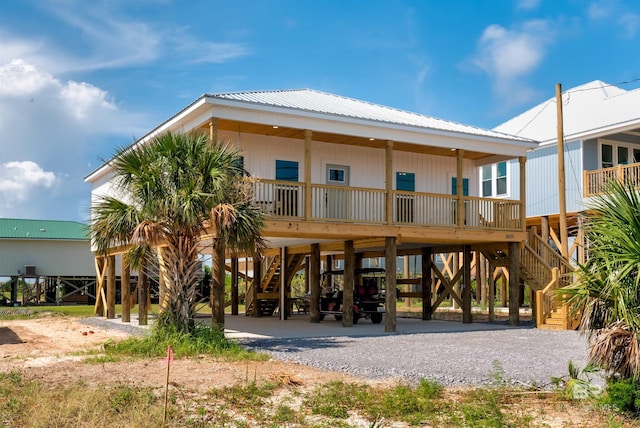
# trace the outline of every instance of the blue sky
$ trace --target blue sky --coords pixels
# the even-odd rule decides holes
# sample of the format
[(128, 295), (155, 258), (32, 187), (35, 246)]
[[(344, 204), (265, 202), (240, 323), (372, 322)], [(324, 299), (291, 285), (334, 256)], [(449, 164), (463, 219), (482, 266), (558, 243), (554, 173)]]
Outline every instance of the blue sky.
[(0, 5), (0, 217), (34, 218), (87, 221), (90, 189), (82, 178), (111, 156), (115, 147), (127, 145), (204, 93), (274, 89), (311, 88), (482, 127), (491, 128), (554, 95), (556, 82), (566, 89), (597, 79), (613, 84), (640, 78), (640, 6), (636, 0), (289, 0), (184, 1), (158, 0), (1, 0)]

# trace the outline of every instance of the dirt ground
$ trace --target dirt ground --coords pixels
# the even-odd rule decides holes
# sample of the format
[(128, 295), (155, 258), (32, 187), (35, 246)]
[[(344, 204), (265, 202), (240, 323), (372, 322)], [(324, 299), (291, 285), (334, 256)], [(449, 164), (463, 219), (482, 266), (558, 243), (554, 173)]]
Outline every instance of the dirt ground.
[[(78, 382), (93, 386), (126, 384), (132, 386), (146, 386), (157, 389), (163, 388), (166, 380), (166, 362), (162, 358), (89, 364), (82, 361), (87, 355), (86, 351), (100, 351), (102, 344), (109, 340), (118, 340), (129, 336), (125, 332), (86, 326), (77, 319), (66, 317), (52, 317), (27, 320), (0, 321), (0, 372), (20, 371), (24, 377), (50, 385), (57, 385)], [(397, 380), (374, 381), (353, 378), (341, 373), (323, 371), (303, 365), (278, 361), (244, 362), (231, 363), (217, 361), (209, 356), (200, 358), (176, 359), (171, 365), (170, 380), (172, 387), (177, 389), (186, 397), (197, 397), (212, 389), (255, 381), (295, 381), (300, 391), (310, 391), (317, 386), (333, 380), (389, 386), (396, 384)], [(513, 412), (535, 415), (533, 426), (562, 427), (589, 427), (604, 426), (602, 416), (579, 406), (559, 406), (549, 403), (545, 397), (515, 395), (509, 406)], [(447, 395), (454, 400), (460, 391), (449, 389)], [(626, 424), (617, 426), (639, 426), (634, 423), (630, 425)]]
[[(29, 320), (0, 321), (0, 372), (21, 371), (28, 377), (52, 384), (63, 382), (81, 381), (87, 384), (104, 385), (125, 383), (130, 385), (158, 387), (164, 385), (166, 378), (166, 362), (162, 359), (151, 360), (121, 361), (117, 363), (87, 364), (81, 361), (88, 356), (85, 351), (99, 351), (105, 341), (122, 339), (128, 337), (127, 333), (115, 330), (108, 330), (84, 325), (76, 318), (52, 317)], [(309, 387), (332, 380), (353, 381), (342, 373), (325, 372), (299, 364), (271, 361), (230, 363), (217, 361), (209, 357), (174, 360), (171, 365), (171, 380), (176, 387), (188, 386), (201, 392), (211, 389), (256, 380), (272, 380), (288, 376)]]

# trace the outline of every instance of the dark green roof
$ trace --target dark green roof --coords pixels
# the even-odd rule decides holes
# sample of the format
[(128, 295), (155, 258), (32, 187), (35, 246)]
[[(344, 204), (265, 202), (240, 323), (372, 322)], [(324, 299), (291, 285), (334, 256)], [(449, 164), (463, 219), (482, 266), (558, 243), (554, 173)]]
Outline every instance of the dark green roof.
[(89, 240), (89, 229), (87, 225), (79, 222), (71, 221), (37, 220), (0, 218), (0, 239), (26, 239), (71, 240)]

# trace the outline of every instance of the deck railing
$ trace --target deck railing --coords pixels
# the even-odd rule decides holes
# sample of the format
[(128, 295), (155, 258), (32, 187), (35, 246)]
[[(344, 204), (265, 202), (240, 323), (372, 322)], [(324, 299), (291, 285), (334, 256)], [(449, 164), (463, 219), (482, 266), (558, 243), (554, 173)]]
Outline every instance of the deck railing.
[(619, 165), (614, 167), (601, 169), (590, 171), (584, 171), (584, 196), (589, 197), (604, 193), (608, 185), (612, 180), (616, 180), (622, 183), (629, 182), (636, 186), (640, 186), (640, 163), (634, 163), (629, 165)]
[[(257, 180), (254, 184), (253, 202), (273, 218), (286, 219), (302, 219), (310, 221), (346, 222), (368, 224), (385, 224), (442, 227), (462, 227), (475, 229), (508, 230), (521, 230), (520, 201), (463, 196), (460, 201), (457, 196), (442, 194), (415, 192), (393, 191), (392, 196), (393, 209), (390, 215), (391, 221), (387, 221), (387, 209), (386, 190), (377, 189), (316, 184), (305, 185), (304, 183), (272, 180)], [(461, 200), (464, 209), (463, 224), (458, 226), (457, 208)], [(310, 201), (306, 202), (306, 192), (310, 193)]]

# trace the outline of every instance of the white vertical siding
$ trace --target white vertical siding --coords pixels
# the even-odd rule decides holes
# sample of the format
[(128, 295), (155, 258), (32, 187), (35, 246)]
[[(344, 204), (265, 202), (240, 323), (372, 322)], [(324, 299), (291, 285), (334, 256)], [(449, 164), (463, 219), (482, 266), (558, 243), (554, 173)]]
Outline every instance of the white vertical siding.
[[(541, 148), (529, 153), (527, 157), (526, 177), (527, 201), (527, 217), (558, 214), (559, 210), (557, 152), (557, 145)], [(583, 146), (582, 141), (574, 141), (565, 144), (565, 187), (567, 212), (580, 211), (584, 209), (582, 196), (583, 192), (582, 176), (583, 172)], [(519, 185), (519, 175), (512, 180), (513, 185)]]
[[(350, 166), (350, 186), (381, 189), (385, 188), (385, 150), (336, 144), (312, 141), (312, 164), (311, 179), (313, 183), (326, 184), (326, 164)], [(237, 146), (243, 154), (245, 167), (253, 176), (272, 180), (275, 176), (275, 160), (299, 161), (299, 178), (302, 182), (304, 175), (304, 142), (300, 140), (227, 132), (221, 133), (221, 139)], [(450, 194), (452, 177), (456, 175), (456, 157), (445, 157), (403, 152), (395, 152), (393, 165), (394, 179), (393, 187), (395, 188), (395, 172), (413, 172), (416, 177), (416, 192), (423, 192)], [(463, 176), (469, 179), (469, 194), (477, 197), (479, 182), (472, 162), (465, 160), (463, 164)]]
[(36, 267), (36, 274), (46, 276), (95, 276), (94, 257), (88, 241), (36, 240), (0, 240), (0, 276), (18, 275), (18, 271), (24, 273), (25, 265), (32, 265)]

